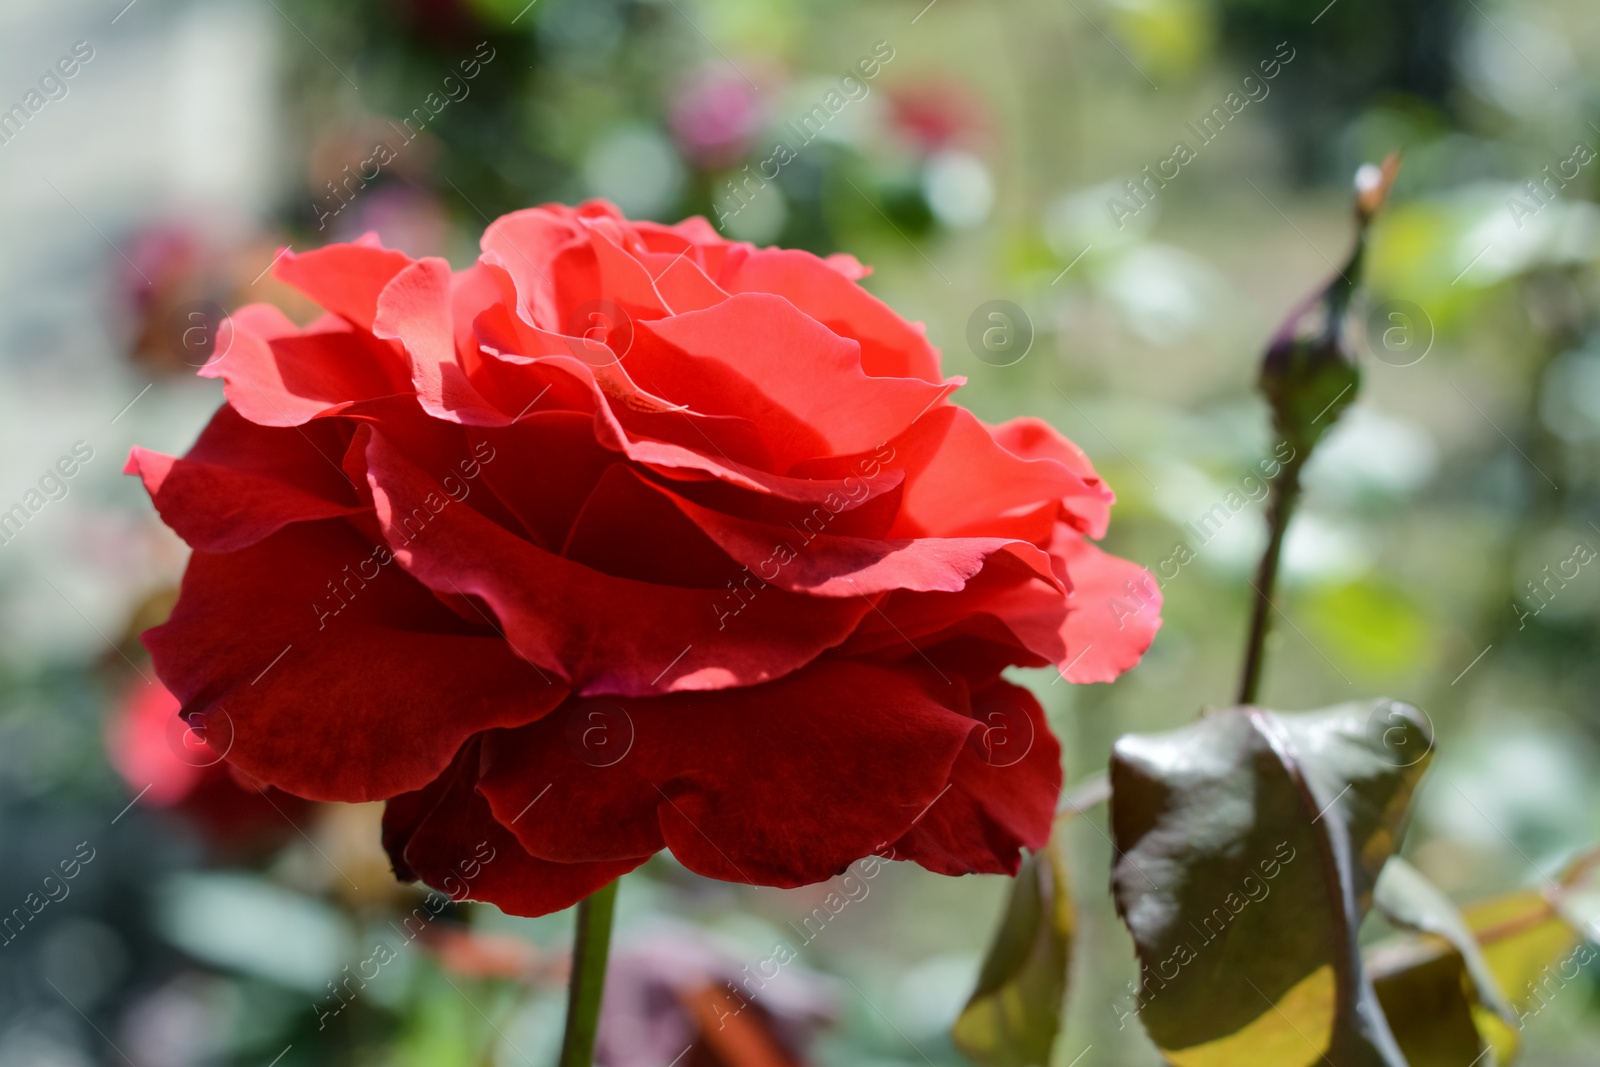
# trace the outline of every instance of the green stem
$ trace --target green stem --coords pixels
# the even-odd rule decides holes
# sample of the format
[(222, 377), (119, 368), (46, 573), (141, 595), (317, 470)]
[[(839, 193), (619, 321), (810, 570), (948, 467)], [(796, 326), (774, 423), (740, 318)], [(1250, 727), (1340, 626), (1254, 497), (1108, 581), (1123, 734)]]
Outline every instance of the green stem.
[(1264, 648), (1273, 608), (1272, 602), (1285, 534), (1300, 493), (1300, 467), (1303, 460), (1298, 455), (1285, 465), (1273, 481), (1269, 512), (1269, 540), (1260, 562), (1254, 584), (1255, 598), (1237, 704), (1254, 705), (1258, 695), (1264, 659)]
[(618, 883), (614, 881), (578, 904), (565, 1031), (558, 1067), (592, 1067), (595, 1042), (598, 1028), (617, 887)]

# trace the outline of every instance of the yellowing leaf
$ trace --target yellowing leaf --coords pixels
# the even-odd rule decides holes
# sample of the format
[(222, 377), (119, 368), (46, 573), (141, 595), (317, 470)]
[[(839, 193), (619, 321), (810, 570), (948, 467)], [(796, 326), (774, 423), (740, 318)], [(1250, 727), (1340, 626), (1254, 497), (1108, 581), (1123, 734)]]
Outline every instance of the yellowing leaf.
[(1326, 1059), (1339, 1067), (1406, 1067), (1363, 967), (1357, 935), (1380, 870), (1397, 845), (1410, 797), (1427, 764), (1427, 734), (1416, 708), (1380, 700), (1291, 716), (1246, 706), (1217, 710), (1191, 726), (1160, 735), (1122, 737), (1113, 751), (1111, 815), (1118, 860), (1113, 872), (1113, 891), (1142, 963), (1138, 1003), (1140, 1020), (1170, 1062), (1186, 1067), (1272, 1067)]
[(1060, 1024), (1074, 923), (1064, 859), (1058, 836), (1041, 853), (1027, 858), (1014, 884), (1002, 921), (982, 967), (975, 992), (951, 1029), (952, 1041), (968, 1058), (985, 1067), (1032, 1067), (1047, 1064)]
[(1166, 1059), (1176, 1067), (1266, 1067), (1271, 1064), (1286, 1067), (1305, 1067), (1320, 1062), (1331, 1037), (1335, 991), (1334, 972), (1330, 965), (1318, 969), (1291, 989), (1266, 1012), (1244, 1028), (1224, 1038), (1191, 1048), (1166, 1051)]

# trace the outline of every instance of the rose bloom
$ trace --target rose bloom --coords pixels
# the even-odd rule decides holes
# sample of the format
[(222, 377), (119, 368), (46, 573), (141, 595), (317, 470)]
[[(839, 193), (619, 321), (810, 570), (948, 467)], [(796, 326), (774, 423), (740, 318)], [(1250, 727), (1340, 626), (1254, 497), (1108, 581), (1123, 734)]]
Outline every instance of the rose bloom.
[(1033, 695), (1000, 677), (1006, 666), (1055, 667), (1071, 682), (1109, 681), (1137, 661), (1158, 628), (1159, 593), (1146, 571), (1098, 550), (1113, 496), (1079, 449), (1037, 418), (988, 426), (954, 403), (925, 334), (862, 289), (856, 260), (725, 242), (703, 218), (672, 226), (631, 222), (600, 202), (520, 211), (493, 222), (468, 270), (382, 248), (374, 238), (281, 257), (274, 270), (328, 312), (303, 329), (269, 305), (238, 310), (201, 375), (223, 378), (226, 402), (183, 459), (135, 449), (130, 459), (167, 523), (194, 548), (172, 618), (143, 637), (191, 725), (226, 716), (230, 762), (250, 777), (312, 800), (387, 802), (383, 839), (399, 876), (528, 915), (565, 908), (666, 848), (689, 869), (716, 879), (788, 887), (825, 880), (864, 856), (912, 860), (937, 873), (1016, 872), (1022, 849), (1046, 842), (1061, 783), (1059, 748)]

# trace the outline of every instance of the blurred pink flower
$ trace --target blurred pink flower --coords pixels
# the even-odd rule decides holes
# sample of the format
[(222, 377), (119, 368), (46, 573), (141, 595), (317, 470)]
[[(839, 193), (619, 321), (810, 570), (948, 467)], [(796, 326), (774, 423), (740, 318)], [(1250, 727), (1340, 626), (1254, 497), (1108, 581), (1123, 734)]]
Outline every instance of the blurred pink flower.
[(451, 225), (443, 204), (437, 194), (396, 183), (382, 185), (362, 193), (329, 230), (335, 240), (353, 240), (368, 232), (378, 233), (385, 247), (401, 250), (415, 257), (443, 254), (449, 243)]
[(755, 90), (734, 72), (708, 71), (696, 76), (679, 89), (670, 106), (670, 125), (681, 152), (701, 169), (727, 166), (740, 158), (749, 148), (760, 128), (762, 117)]

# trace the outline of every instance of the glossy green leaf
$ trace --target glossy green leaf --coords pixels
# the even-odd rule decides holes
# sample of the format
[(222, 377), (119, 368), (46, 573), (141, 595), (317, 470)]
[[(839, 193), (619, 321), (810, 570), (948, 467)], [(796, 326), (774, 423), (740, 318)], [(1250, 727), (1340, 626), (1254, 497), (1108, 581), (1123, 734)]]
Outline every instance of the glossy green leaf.
[(1027, 857), (1012, 889), (1001, 924), (982, 966), (975, 991), (952, 1028), (952, 1041), (970, 1060), (986, 1067), (1033, 1067), (1046, 1064), (1060, 1027), (1074, 923), (1065, 864), (1058, 835), (1041, 853)]
[(1404, 859), (1396, 855), (1385, 866), (1376, 885), (1375, 903), (1379, 911), (1394, 924), (1417, 932), (1438, 935), (1453, 946), (1474, 986), (1477, 1002), (1500, 1015), (1508, 1025), (1515, 1025), (1515, 1016), (1510, 1004), (1502, 992), (1469, 924), (1451, 900)]
[(1410, 1067), (1455, 1067), (1485, 1063), (1484, 1044), (1475, 1019), (1473, 985), (1461, 953), (1451, 943), (1436, 935), (1423, 935), (1385, 944), (1367, 953), (1366, 964), (1384, 1014)]
[[(1457, 918), (1470, 937), (1470, 947), (1464, 953), (1458, 941), (1460, 932), (1419, 934), (1392, 939), (1367, 951), (1367, 964), (1382, 1005), (1410, 1067), (1456, 1067), (1465, 1062), (1480, 1062), (1487, 1067), (1511, 1063), (1519, 1050), (1521, 1029), (1577, 977), (1582, 966), (1596, 958), (1561, 911), (1539, 890), (1520, 890), (1461, 907)], [(1378, 892), (1379, 905), (1387, 912), (1394, 906), (1396, 876), (1386, 867)]]
[(1326, 1062), (1335, 1067), (1404, 1067), (1404, 1059), (1384, 1019), (1356, 941), (1379, 871), (1397, 847), (1410, 797), (1428, 762), (1431, 743), (1421, 713), (1408, 705), (1380, 700), (1290, 716), (1247, 706), (1217, 710), (1190, 726), (1160, 735), (1122, 737), (1113, 751), (1111, 814), (1117, 854), (1112, 884), (1119, 910), (1131, 931), (1141, 963), (1140, 1019), (1169, 1062), (1180, 1067), (1292, 1067)]

